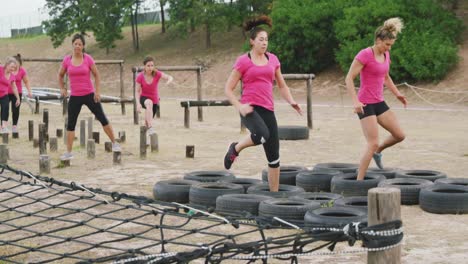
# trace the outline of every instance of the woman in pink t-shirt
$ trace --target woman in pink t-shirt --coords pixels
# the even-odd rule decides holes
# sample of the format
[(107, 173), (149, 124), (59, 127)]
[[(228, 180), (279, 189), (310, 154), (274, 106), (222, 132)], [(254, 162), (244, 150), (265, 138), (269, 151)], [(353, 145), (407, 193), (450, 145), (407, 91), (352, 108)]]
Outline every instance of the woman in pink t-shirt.
[[(61, 157), (62, 160), (67, 160), (73, 158), (72, 151), (73, 142), (75, 137), (75, 128), (79, 114), (83, 105), (86, 105), (99, 121), (102, 125), (104, 131), (112, 142), (112, 151), (121, 151), (120, 145), (115, 140), (113, 129), (105, 115), (100, 100), (100, 76), (92, 57), (84, 52), (85, 40), (81, 34), (75, 34), (72, 39), (73, 50), (73, 54), (65, 56), (60, 69), (58, 78), (62, 96), (66, 99), (68, 93), (64, 83), (64, 76), (67, 72), (70, 83), (70, 97), (68, 105), (67, 140), (67, 151)], [(91, 72), (95, 80), (95, 88), (91, 81)]]
[(148, 55), (143, 62), (144, 66), (144, 70), (137, 76), (136, 80), (137, 86), (135, 98), (139, 97), (138, 111), (141, 111), (141, 107), (142, 108), (146, 109), (145, 114), (145, 123), (149, 135), (154, 134), (153, 121), (154, 116), (159, 109), (159, 93), (158, 86), (160, 79), (166, 80), (166, 85), (173, 81), (173, 77), (162, 72), (156, 69), (154, 65), (154, 58)]
[[(279, 188), (279, 177), (280, 169), (279, 146), (278, 130), (276, 118), (274, 112), (273, 88), (274, 80), (276, 80), (282, 97), (300, 114), (302, 114), (300, 106), (296, 103), (291, 95), (289, 88), (286, 84), (282, 75), (278, 58), (272, 53), (267, 52), (268, 42), (268, 33), (260, 25), (265, 24), (271, 27), (271, 19), (265, 15), (245, 23), (244, 30), (249, 31), (251, 48), (250, 52), (239, 57), (233, 67), (233, 69), (225, 86), (225, 93), (232, 105), (239, 111), (242, 121), (249, 130), (251, 134), (237, 142), (233, 142), (229, 147), (224, 159), (224, 165), (226, 169), (229, 169), (236, 158), (243, 149), (249, 147), (262, 144), (268, 161), (268, 179), (270, 191), (277, 192)], [(241, 100), (237, 99), (233, 92), (240, 80), (242, 80), (243, 88)]]
[[(18, 68), (17, 66), (14, 73), (15, 77), (15, 82), (18, 92), (20, 100), (21, 102), (22, 98), (22, 83), (24, 83), (28, 91), (28, 97), (32, 97), (31, 87), (30, 86), (29, 81), (26, 70), (22, 66), (22, 61), (21, 56), (22, 55), (18, 54), (14, 56), (18, 63)], [(19, 118), (20, 112), (20, 107), (16, 105), (16, 96), (11, 88), (8, 93), (9, 99), (11, 103), (12, 117), (12, 132), (17, 132), (17, 126)]]
[[(378, 28), (375, 33), (375, 41), (373, 46), (362, 50), (358, 53), (353, 62), (346, 77), (346, 87), (353, 101), (354, 112), (357, 113), (360, 120), (362, 129), (367, 141), (367, 147), (361, 159), (357, 177), (358, 180), (363, 180), (372, 157), (379, 169), (383, 169), (382, 158), (381, 152), (385, 149), (398, 143), (404, 140), (405, 135), (399, 124), (395, 115), (389, 108), (385, 102), (383, 96), (383, 88), (385, 84), (397, 98), (406, 108), (407, 102), (405, 96), (401, 94), (393, 82), (389, 74), (390, 62), (391, 62), (389, 52), (396, 39), (397, 35), (404, 26), (400, 18), (392, 18), (385, 21), (384, 25)], [(378, 124), (392, 134), (381, 144), (379, 144), (378, 129)], [(357, 96), (355, 91), (354, 80), (359, 73), (360, 75), (361, 85)]]
[(7, 57), (4, 66), (0, 66), (0, 96), (1, 118), (1, 129), (0, 133), (9, 133), (8, 129), (9, 105), (9, 98), (8, 93), (11, 89), (16, 99), (15, 107), (19, 107), (21, 102), (19, 96), (16, 86), (15, 81), (15, 77), (14, 72), (17, 67), (18, 63), (15, 58), (11, 57)]

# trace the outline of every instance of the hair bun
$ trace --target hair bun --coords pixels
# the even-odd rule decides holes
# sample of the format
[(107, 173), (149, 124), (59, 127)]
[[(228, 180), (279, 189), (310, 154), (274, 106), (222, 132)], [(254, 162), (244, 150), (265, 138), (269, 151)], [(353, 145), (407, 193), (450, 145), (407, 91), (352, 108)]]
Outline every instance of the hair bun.
[(248, 20), (244, 23), (243, 27), (245, 31), (249, 31), (254, 28), (260, 25), (267, 25), (270, 27), (272, 27), (272, 22), (271, 18), (265, 15), (263, 15), (258, 17), (252, 18)]

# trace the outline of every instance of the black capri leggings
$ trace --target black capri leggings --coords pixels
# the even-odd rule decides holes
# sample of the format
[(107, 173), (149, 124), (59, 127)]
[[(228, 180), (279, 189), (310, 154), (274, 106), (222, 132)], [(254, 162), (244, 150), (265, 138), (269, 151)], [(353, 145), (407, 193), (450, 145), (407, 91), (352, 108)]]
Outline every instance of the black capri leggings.
[(8, 121), (9, 113), (9, 99), (8, 95), (6, 95), (0, 98), (1, 118), (1, 121)]
[(280, 166), (279, 151), (279, 145), (278, 128), (276, 118), (273, 111), (271, 111), (260, 106), (254, 106), (254, 111), (244, 117), (241, 114), (241, 119), (244, 125), (248, 128), (251, 133), (251, 138), (255, 145), (263, 144), (263, 146), (268, 162), (268, 166), (271, 168), (277, 168)]
[[(146, 109), (146, 107), (144, 103), (146, 99), (151, 99), (149, 98), (144, 96), (140, 96), (140, 103), (142, 107), (142, 108)], [(153, 103), (152, 112), (153, 110), (153, 119), (155, 115), (159, 109), (159, 105)]]
[[(12, 114), (13, 124), (15, 127), (18, 123), (20, 111), (20, 107), (21, 105), (17, 107), (15, 105), (17, 100), (15, 95), (14, 94), (10, 94), (8, 95), (9, 99), (9, 102), (11, 102), (11, 108)], [(19, 94), (20, 102), (22, 102), (22, 93)], [(7, 118), (8, 120), (8, 117)]]
[(102, 106), (100, 102), (96, 103), (94, 100), (94, 93), (82, 96), (70, 96), (68, 107), (68, 116), (67, 131), (74, 131), (76, 126), (78, 116), (81, 110), (83, 104), (87, 106), (89, 109), (96, 117), (103, 126), (109, 125), (109, 123), (103, 111)]

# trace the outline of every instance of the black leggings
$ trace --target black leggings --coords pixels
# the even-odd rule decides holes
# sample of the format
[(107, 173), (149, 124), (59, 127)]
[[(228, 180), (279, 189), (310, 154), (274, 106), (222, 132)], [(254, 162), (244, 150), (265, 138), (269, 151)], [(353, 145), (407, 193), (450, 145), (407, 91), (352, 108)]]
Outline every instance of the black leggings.
[(259, 106), (253, 106), (255, 110), (244, 117), (241, 114), (241, 119), (244, 125), (248, 128), (251, 133), (251, 138), (255, 145), (263, 144), (263, 146), (268, 162), (268, 167), (273, 168), (277, 168), (280, 166), (279, 151), (279, 145), (278, 128), (276, 118), (274, 112)]
[(82, 96), (70, 96), (68, 107), (68, 116), (67, 131), (74, 131), (77, 121), (78, 116), (81, 110), (83, 104), (87, 106), (89, 109), (95, 116), (103, 126), (109, 125), (109, 123), (103, 111), (102, 106), (100, 102), (96, 103), (94, 100), (94, 93)]
[[(15, 127), (18, 123), (19, 116), (20, 112), (20, 106), (16, 107), (16, 102), (17, 100), (15, 95), (14, 94), (10, 94), (8, 95), (9, 99), (9, 102), (11, 102), (11, 108), (12, 114), (13, 124)], [(19, 94), (20, 102), (22, 102), (22, 93)], [(8, 116), (7, 119), (8, 121)]]
[(0, 98), (1, 118), (1, 121), (8, 121), (9, 113), (9, 99), (8, 95), (6, 95)]

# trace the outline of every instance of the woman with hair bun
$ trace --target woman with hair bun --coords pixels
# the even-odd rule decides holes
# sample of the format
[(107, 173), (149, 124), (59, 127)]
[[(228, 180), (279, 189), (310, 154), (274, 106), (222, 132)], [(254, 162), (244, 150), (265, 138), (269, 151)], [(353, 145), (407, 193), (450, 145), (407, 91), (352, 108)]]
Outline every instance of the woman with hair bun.
[[(383, 96), (383, 92), (384, 84), (406, 108), (407, 100), (405, 96), (400, 93), (389, 74), (391, 60), (389, 51), (396, 40), (403, 27), (403, 21), (399, 18), (390, 18), (384, 22), (384, 25), (377, 28), (375, 32), (374, 45), (364, 49), (359, 52), (354, 59), (345, 80), (347, 89), (353, 101), (354, 112), (358, 115), (367, 144), (366, 150), (361, 158), (357, 179), (358, 181), (363, 179), (369, 166), (370, 161), (373, 158), (377, 166), (382, 169), (383, 167), (381, 152), (385, 149), (405, 140), (405, 135), (399, 124), (395, 114), (390, 109), (385, 102)], [(379, 125), (392, 134), (379, 145), (378, 127)], [(360, 88), (357, 95), (355, 91), (354, 80), (359, 73), (360, 75)]]
[[(28, 91), (28, 97), (32, 98), (32, 93), (27, 74), (26, 70), (22, 66), (22, 59), (20, 54), (16, 54), (18, 55), (12, 56), (18, 61), (18, 65), (16, 68), (14, 73), (15, 77), (15, 82), (19, 96), (20, 102), (22, 99), (22, 83), (24, 82), (25, 86)], [(11, 102), (12, 118), (12, 133), (18, 132), (17, 126), (19, 118), (20, 112), (20, 106), (17, 107), (16, 104), (17, 99), (11, 87), (8, 92), (9, 100)]]
[[(225, 86), (225, 93), (230, 102), (237, 110), (240, 114), (242, 122), (249, 130), (251, 134), (237, 142), (231, 143), (225, 156), (224, 161), (224, 165), (226, 169), (230, 169), (234, 161), (242, 150), (248, 147), (262, 144), (268, 161), (268, 179), (270, 191), (277, 192), (279, 188), (279, 179), (280, 167), (279, 146), (278, 129), (274, 109), (273, 86), (275, 79), (278, 85), (281, 96), (290, 104), (293, 109), (302, 115), (302, 110), (293, 98), (281, 72), (279, 59), (273, 54), (267, 51), (268, 43), (268, 34), (266, 30), (259, 26), (264, 25), (271, 27), (271, 19), (266, 16), (262, 16), (248, 21), (244, 24), (244, 30), (249, 32), (251, 50), (237, 58), (230, 75)], [(240, 101), (236, 98), (233, 92), (242, 79), (243, 89)]]

